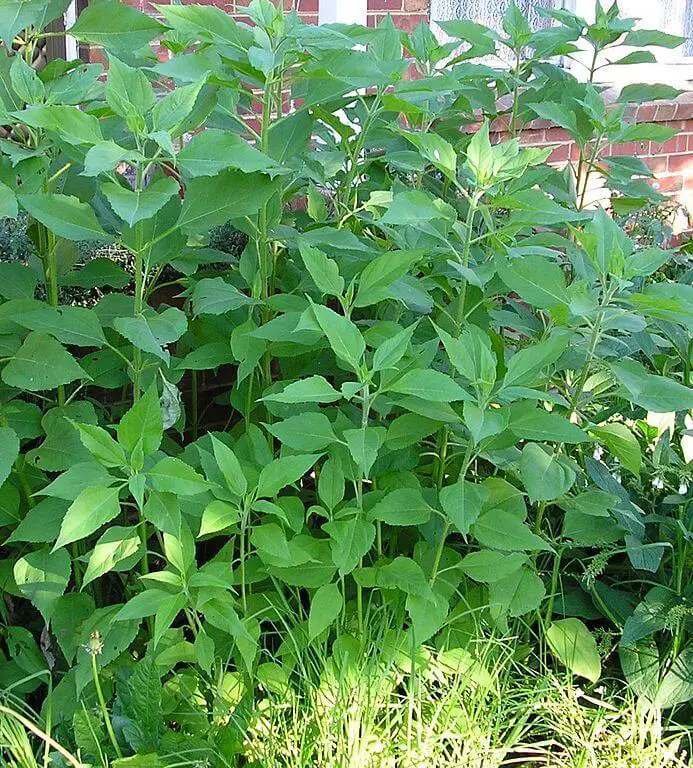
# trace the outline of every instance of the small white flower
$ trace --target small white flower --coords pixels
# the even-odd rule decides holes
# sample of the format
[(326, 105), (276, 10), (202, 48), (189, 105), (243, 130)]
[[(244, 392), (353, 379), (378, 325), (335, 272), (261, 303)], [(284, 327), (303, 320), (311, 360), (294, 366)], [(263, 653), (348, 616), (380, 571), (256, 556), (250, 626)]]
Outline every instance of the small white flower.
[(681, 483), (678, 489), (678, 494), (682, 496), (683, 496), (687, 495), (688, 491), (688, 485), (684, 482), (685, 483)]
[(603, 457), (604, 453), (604, 450), (602, 446), (597, 446), (594, 450), (593, 455), (593, 459), (596, 461), (601, 461)]
[(662, 490), (664, 487), (664, 483), (661, 477), (655, 477), (652, 481), (652, 487), (657, 490)]

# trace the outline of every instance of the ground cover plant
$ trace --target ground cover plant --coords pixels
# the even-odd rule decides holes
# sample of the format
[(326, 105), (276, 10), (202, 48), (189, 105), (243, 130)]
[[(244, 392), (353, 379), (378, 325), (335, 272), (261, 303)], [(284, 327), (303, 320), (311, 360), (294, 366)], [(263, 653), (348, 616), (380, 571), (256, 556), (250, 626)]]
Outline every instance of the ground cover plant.
[[(30, 255), (0, 265), (0, 512), (2, 555), (0, 748), (8, 765), (183, 766), (370, 765), (684, 765), (693, 681), (691, 538), (693, 287), (675, 252), (629, 238), (604, 208), (590, 205), (596, 178), (620, 217), (662, 202), (641, 160), (607, 153), (613, 143), (669, 140), (671, 128), (623, 120), (629, 104), (678, 94), (671, 86), (629, 85), (607, 106), (595, 78), (606, 67), (654, 61), (653, 50), (683, 42), (599, 6), (593, 25), (566, 11), (544, 11), (555, 24), (535, 33), (511, 2), (501, 35), (465, 20), (443, 25), (452, 42), (442, 44), (424, 24), (407, 36), (386, 19), (376, 28), (308, 25), (264, 0), (249, 3), (249, 26), (208, 5), (156, 5), (161, 21), (110, 0), (89, 5), (69, 32), (80, 41), (103, 47), (107, 65), (54, 61), (38, 74), (30, 66), (33, 48), (66, 3), (0, 4), (0, 36), (20, 53), (0, 58), (0, 107), (8, 138), (0, 139), (0, 213), (11, 219), (29, 216)], [(540, 117), (568, 130), (580, 149), (579, 161), (562, 169), (546, 164), (549, 150), (521, 146), (522, 127)], [(594, 53), (589, 71), (579, 79), (558, 64), (586, 45)], [(84, 241), (113, 246), (128, 259), (81, 258)], [(501, 45), (515, 52), (510, 70), (486, 64)], [(489, 124), (504, 119), (511, 138), (491, 145)], [(148, 46), (156, 37), (172, 56), (161, 63)]]

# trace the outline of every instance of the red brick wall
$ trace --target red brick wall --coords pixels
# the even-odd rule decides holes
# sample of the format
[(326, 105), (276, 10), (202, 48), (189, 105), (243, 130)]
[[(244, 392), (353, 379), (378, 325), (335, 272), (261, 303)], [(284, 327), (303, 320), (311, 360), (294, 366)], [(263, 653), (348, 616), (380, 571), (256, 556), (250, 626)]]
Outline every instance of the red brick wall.
[[(693, 211), (693, 92), (685, 94), (675, 101), (634, 105), (626, 119), (642, 122), (656, 122), (677, 128), (682, 133), (662, 146), (651, 142), (631, 143), (612, 148), (613, 155), (635, 155), (643, 158), (656, 177), (653, 182), (661, 192), (673, 196)], [(367, 0), (367, 24), (375, 27), (389, 12), (397, 26), (410, 32), (421, 22), (429, 21), (430, 0)], [(566, 132), (543, 120), (536, 120), (522, 134), (523, 143), (535, 146), (555, 146), (550, 159), (559, 164), (577, 158), (576, 148)], [(273, 2), (283, 2), (284, 8), (297, 10), (307, 23), (318, 23), (319, 0), (273, 0)], [(216, 5), (240, 19), (245, 19), (245, 9), (251, 0), (196, 0), (203, 3)], [(148, 0), (124, 0), (144, 12), (154, 13), (154, 9)], [(501, 125), (495, 125), (495, 141), (500, 141), (510, 136)], [(167, 50), (158, 49), (161, 58), (168, 58)], [(98, 52), (92, 52), (92, 60), (99, 58)], [(171, 0), (158, 0), (165, 3)]]
[[(626, 112), (626, 120), (636, 122), (654, 122), (674, 128), (681, 133), (663, 144), (647, 141), (633, 142), (614, 146), (602, 156), (636, 156), (642, 158), (655, 177), (651, 183), (662, 193), (672, 196), (693, 212), (693, 92), (688, 92), (673, 101), (661, 101), (632, 106)], [(548, 160), (559, 164), (578, 158), (577, 148), (567, 132), (545, 120), (536, 120), (523, 130), (521, 137), (522, 143), (531, 146), (555, 147)], [(492, 141), (504, 141), (511, 135), (504, 130), (504, 125), (494, 125)]]
[(367, 9), (367, 20), (368, 26), (376, 26), (387, 13), (391, 14), (395, 25), (409, 32), (413, 31), (420, 22), (428, 22), (429, 18), (430, 0), (368, 0)]

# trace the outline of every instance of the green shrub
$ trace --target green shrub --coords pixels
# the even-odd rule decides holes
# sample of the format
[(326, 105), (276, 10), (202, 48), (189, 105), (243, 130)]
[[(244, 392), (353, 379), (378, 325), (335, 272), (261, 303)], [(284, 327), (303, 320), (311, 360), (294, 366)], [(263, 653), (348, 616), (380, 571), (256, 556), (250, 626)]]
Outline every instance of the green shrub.
[[(593, 77), (623, 43), (638, 50), (618, 64), (652, 59), (651, 49), (683, 42), (599, 7), (593, 25), (566, 11), (546, 11), (557, 24), (535, 34), (512, 3), (501, 35), (460, 21), (444, 25), (452, 42), (441, 44), (424, 24), (407, 36), (387, 18), (376, 28), (307, 25), (264, 0), (252, 0), (249, 27), (210, 5), (163, 5), (161, 22), (122, 3), (89, 5), (69, 32), (81, 42), (104, 47), (109, 66), (53, 64), (38, 75), (18, 56), (2, 59), (0, 105), (17, 128), (2, 146), (0, 196), (6, 216), (29, 215), (35, 258), (0, 264), (0, 521), (5, 542), (0, 569), (5, 589), (1, 685), (40, 711), (46, 727), (88, 762), (115, 767), (275, 762), (261, 729), (285, 722), (277, 711), (263, 714), (263, 692), (298, 690), (291, 740), (308, 734), (326, 657), (339, 683), (378, 662), (374, 648), (388, 648), (405, 675), (378, 690), (377, 716), (402, 718), (382, 734), (396, 734), (395, 764), (445, 760), (447, 741), (419, 754), (410, 736), (432, 725), (414, 706), (426, 683), (433, 708), (437, 682), (426, 680), (430, 657), (457, 658), (484, 680), (513, 659), (519, 690), (536, 690), (526, 671), (544, 681), (547, 668), (581, 681), (593, 699), (601, 679), (618, 678), (652, 727), (686, 722), (691, 696), (691, 376), (692, 287), (673, 266), (673, 252), (631, 240), (605, 211), (584, 205), (594, 174), (629, 211), (661, 201), (641, 160), (610, 155), (613, 143), (670, 139), (668, 126), (624, 123), (627, 104), (676, 95), (669, 86), (627, 85), (608, 108)], [(549, 148), (524, 148), (521, 127), (539, 116), (568, 130), (581, 152), (575, 167), (548, 166)], [(595, 51), (588, 79), (579, 81), (553, 63), (586, 45)], [(110, 257), (85, 260), (78, 244), (86, 240), (126, 253), (125, 268)], [(508, 71), (476, 62), (502, 44), (519, 62)], [(31, 5), (21, 23), (41, 27), (58, 8)], [(557, 735), (572, 710), (565, 701), (545, 723)], [(512, 138), (492, 146), (488, 126), (504, 119)], [(157, 36), (173, 56), (157, 63), (147, 44)], [(42, 33), (25, 32), (27, 56)], [(87, 291), (82, 307), (64, 290)], [(4, 40), (18, 32), (0, 18)], [(298, 108), (283, 110), (287, 90)]]

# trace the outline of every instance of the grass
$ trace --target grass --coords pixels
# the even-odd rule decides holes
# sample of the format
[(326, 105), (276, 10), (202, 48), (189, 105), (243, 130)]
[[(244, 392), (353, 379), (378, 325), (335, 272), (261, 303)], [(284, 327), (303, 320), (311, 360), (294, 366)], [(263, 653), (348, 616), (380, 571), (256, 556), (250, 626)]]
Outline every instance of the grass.
[[(663, 714), (646, 708), (627, 695), (621, 698), (603, 689), (587, 694), (569, 680), (519, 667), (498, 644), (481, 659), (464, 653), (423, 651), (417, 660), (419, 671), (412, 677), (407, 654), (391, 647), (384, 653), (366, 655), (368, 662), (359, 662), (347, 642), (336, 654), (326, 658), (318, 680), (289, 680), (276, 664), (264, 665), (261, 677), (265, 680), (249, 724), (240, 765), (256, 768), (499, 768), (506, 766), (561, 768), (687, 768), (691, 734), (668, 730)], [(15, 768), (43, 768), (47, 765), (80, 766), (79, 756), (62, 754), (57, 762), (43, 762), (47, 735), (21, 712), (5, 706), (0, 711), (0, 765)], [(200, 767), (214, 764), (179, 754), (169, 764)], [(49, 741), (50, 752), (55, 755), (56, 745)], [(231, 768), (227, 760), (216, 763)], [(494, 667), (485, 667), (494, 656)]]

